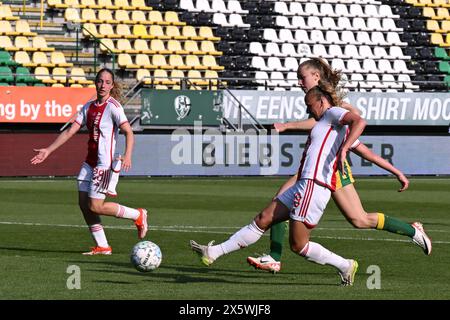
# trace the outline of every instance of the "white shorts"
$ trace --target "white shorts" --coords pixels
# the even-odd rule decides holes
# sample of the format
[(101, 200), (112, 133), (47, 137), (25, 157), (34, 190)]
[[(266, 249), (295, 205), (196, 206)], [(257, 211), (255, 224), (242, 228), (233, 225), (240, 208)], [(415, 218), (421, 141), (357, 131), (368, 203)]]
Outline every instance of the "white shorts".
[[(78, 186), (78, 190), (84, 192), (88, 192), (90, 198), (99, 199), (106, 199), (106, 192), (100, 192), (98, 186), (99, 182), (103, 177), (98, 175), (99, 171), (97, 168), (92, 168), (91, 166), (84, 162), (80, 170), (79, 174), (77, 178)], [(95, 179), (94, 176), (94, 170), (95, 172)]]
[(317, 225), (323, 214), (331, 195), (331, 191), (327, 188), (316, 183), (312, 180), (308, 179), (301, 179), (294, 184), (293, 186), (277, 197), (277, 199), (290, 209), (291, 209), (290, 218), (294, 220), (303, 222), (308, 228), (313, 228)]

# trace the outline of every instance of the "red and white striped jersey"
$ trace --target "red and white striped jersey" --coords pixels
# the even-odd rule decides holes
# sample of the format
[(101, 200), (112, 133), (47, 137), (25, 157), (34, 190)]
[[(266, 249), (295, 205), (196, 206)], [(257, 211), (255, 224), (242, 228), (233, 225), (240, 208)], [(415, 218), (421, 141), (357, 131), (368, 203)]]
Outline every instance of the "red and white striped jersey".
[(348, 111), (340, 107), (332, 107), (325, 111), (321, 118), (315, 125), (311, 131), (304, 150), (299, 170), (298, 179), (309, 179), (313, 180), (317, 183), (326, 187), (333, 191), (336, 189), (336, 180), (335, 175), (337, 168), (337, 157), (341, 147), (347, 136), (349, 126), (341, 124), (341, 120)]
[(120, 126), (128, 121), (125, 115), (124, 110), (120, 103), (110, 96), (106, 102), (100, 105), (94, 100), (89, 101), (84, 105), (75, 121), (81, 126), (86, 125), (89, 133), (88, 150), (87, 157), (85, 161), (93, 168), (97, 166), (104, 167), (110, 167), (114, 156), (116, 143), (118, 136)]

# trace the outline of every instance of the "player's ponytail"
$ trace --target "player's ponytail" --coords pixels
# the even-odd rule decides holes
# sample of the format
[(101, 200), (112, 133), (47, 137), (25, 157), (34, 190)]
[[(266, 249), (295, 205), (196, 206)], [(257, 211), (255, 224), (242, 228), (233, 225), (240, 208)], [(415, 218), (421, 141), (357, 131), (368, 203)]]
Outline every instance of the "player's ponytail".
[(318, 82), (318, 86), (331, 97), (331, 101), (330, 101), (333, 105), (338, 106), (342, 104), (342, 101), (345, 95), (340, 85), (342, 75), (340, 70), (332, 69), (330, 65), (324, 60), (320, 58), (310, 58), (300, 64), (298, 69), (300, 73), (300, 70), (305, 67), (314, 69), (318, 71), (320, 78)]

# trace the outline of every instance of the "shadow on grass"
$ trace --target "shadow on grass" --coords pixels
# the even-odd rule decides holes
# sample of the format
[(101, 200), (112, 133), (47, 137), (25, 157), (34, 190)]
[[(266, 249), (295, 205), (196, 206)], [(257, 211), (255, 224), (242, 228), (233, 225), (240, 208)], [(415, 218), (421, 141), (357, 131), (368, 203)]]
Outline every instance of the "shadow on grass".
[[(278, 285), (293, 286), (303, 285), (318, 286), (332, 286), (339, 283), (336, 275), (336, 282), (330, 283), (326, 283), (313, 280), (314, 277), (319, 277), (325, 279), (330, 276), (329, 272), (314, 273), (312, 272), (284, 273), (281, 275), (272, 275), (268, 273), (249, 270), (240, 270), (234, 271), (227, 269), (172, 265), (164, 265), (153, 271), (145, 272), (140, 272), (134, 269), (130, 263), (106, 261), (95, 261), (71, 260), (70, 263), (103, 266), (107, 268), (90, 268), (89, 271), (116, 275), (120, 274), (125, 276), (138, 277), (140, 281), (145, 281), (165, 283), (176, 283), (180, 284), (193, 283), (211, 283), (234, 284), (261, 285), (265, 286), (269, 285), (280, 286)], [(130, 284), (130, 282), (120, 281), (96, 280), (93, 282), (99, 282), (123, 284)], [(309, 276), (305, 279), (293, 279), (294, 276)]]
[(11, 251), (28, 252), (44, 252), (63, 253), (77, 253), (81, 254), (83, 252), (81, 251), (68, 250), (64, 249), (60, 250), (53, 249), (55, 250), (47, 249), (28, 248), (10, 247), (0, 247), (0, 251), (3, 250)]

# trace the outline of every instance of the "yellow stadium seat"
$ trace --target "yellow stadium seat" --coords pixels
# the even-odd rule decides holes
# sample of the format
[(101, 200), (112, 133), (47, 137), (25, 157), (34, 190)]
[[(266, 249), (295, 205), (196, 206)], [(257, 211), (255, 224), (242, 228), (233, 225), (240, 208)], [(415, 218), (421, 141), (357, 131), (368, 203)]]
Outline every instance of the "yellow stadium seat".
[(55, 67), (52, 71), (52, 78), (55, 80), (60, 83), (66, 83), (68, 79), (67, 78), (67, 72), (65, 68), (59, 67)]
[(51, 68), (55, 66), (54, 64), (49, 62), (48, 58), (46, 53), (41, 51), (37, 51), (33, 53), (32, 59), (33, 63), (34, 63), (39, 66), (43, 66)]
[(208, 68), (208, 67), (201, 64), (199, 59), (198, 56), (189, 54), (185, 58), (185, 64), (191, 68), (189, 69), (203, 70)]
[(149, 28), (149, 34), (155, 37), (155, 38), (164, 39), (169, 39), (170, 37), (165, 34), (161, 26), (159, 25), (151, 25)]
[(14, 46), (20, 50), (31, 51), (37, 51), (37, 48), (30, 46), (29, 40), (27, 37), (23, 36), (16, 36), (14, 42)]
[(111, 11), (107, 9), (100, 9), (97, 14), (98, 20), (100, 20), (104, 23), (115, 24), (119, 22), (114, 19), (114, 18)]
[(105, 23), (102, 24), (101, 23), (98, 29), (98, 35), (101, 37), (114, 38), (118, 38), (120, 37), (113, 29), (112, 25)]
[(217, 63), (215, 57), (211, 55), (206, 55), (202, 57), (202, 66), (208, 68), (206, 69), (215, 70), (222, 70), (225, 68), (222, 66), (217, 65)]
[(443, 20), (445, 21), (441, 21), (441, 28), (442, 32), (447, 33), (447, 34), (450, 33), (450, 21), (448, 20)]
[(152, 22), (148, 20), (146, 16), (144, 11), (138, 10), (134, 10), (131, 14), (131, 20), (138, 23), (143, 24), (152, 24)]
[(172, 69), (187, 70), (191, 68), (185, 64), (181, 55), (180, 55), (173, 54), (169, 56), (169, 65), (170, 65)]
[(176, 83), (175, 81), (169, 80), (168, 75), (166, 70), (158, 69), (156, 69), (153, 73), (153, 83), (155, 84), (172, 85)]
[(431, 6), (432, 4), (432, 0), (416, 0), (416, 4), (415, 2), (414, 6), (424, 7), (425, 6)]
[[(63, 53), (59, 51), (55, 51), (51, 53), (50, 60), (55, 66), (62, 67), (73, 67), (73, 63), (71, 63), (67, 62), (65, 57)], [(110, 39), (105, 39), (108, 40)]]
[(202, 51), (210, 55), (214, 55), (218, 56), (224, 54), (221, 52), (216, 50), (213, 42), (209, 40), (206, 40), (201, 42), (201, 48), (200, 46), (201, 51)]
[(34, 67), (38, 65), (34, 63), (33, 63), (30, 58), (29, 54), (25, 51), (16, 51), (14, 55), (14, 60), (22, 65), (26, 67)]
[(134, 42), (134, 48), (138, 53), (151, 54), (155, 54), (155, 52), (154, 51), (149, 49), (147, 40), (142, 39), (136, 39)]
[(148, 11), (152, 10), (152, 7), (146, 6), (145, 1), (146, 0), (131, 0), (131, 6), (132, 6), (140, 10), (148, 10)]
[(433, 0), (433, 5), (436, 7), (450, 8), (450, 2), (447, 0)]
[(63, 0), (48, 0), (47, 3), (48, 6), (52, 8), (64, 9), (68, 7), (68, 5), (64, 3), (63, 4)]
[(146, 54), (137, 54), (135, 60), (136, 65), (140, 68), (153, 68), (153, 66), (150, 62), (149, 56)]
[(98, 0), (98, 5), (102, 7), (102, 8), (115, 10), (120, 8), (117, 8), (119, 7), (113, 5), (111, 0)]
[(167, 47), (168, 50), (173, 54), (188, 54), (189, 52), (183, 49), (182, 49), (180, 41), (176, 40), (168, 40)]
[(144, 39), (151, 39), (155, 38), (155, 35), (149, 34), (148, 34), (146, 26), (139, 24), (133, 26), (133, 35), (139, 38)]
[(71, 74), (69, 82), (72, 83), (77, 83), (85, 85), (93, 84), (95, 82), (87, 79), (85, 73), (83, 69), (81, 68), (76, 67), (71, 69)]
[(117, 53), (120, 51), (115, 48), (114, 41), (111, 39), (107, 38), (103, 38), (99, 40), (99, 47), (101, 51), (101, 52), (106, 54), (110, 52), (111, 51), (115, 53)]
[(82, 32), (84, 37), (89, 38), (93, 36), (98, 38), (98, 34), (96, 25), (92, 23), (84, 23), (83, 25)]
[(84, 23), (80, 17), (78, 10), (75, 8), (67, 8), (65, 11), (64, 16), (65, 20), (77, 23)]
[(177, 69), (172, 69), (170, 73), (170, 77), (169, 77), (174, 83), (178, 84), (185, 78), (184, 71)]
[(134, 23), (129, 17), (128, 11), (124, 10), (116, 10), (115, 13), (115, 17), (116, 23), (123, 23), (130, 24)]
[(189, 70), (187, 76), (190, 82), (191, 83), (195, 85), (207, 85), (208, 83), (207, 81), (203, 79), (201, 74), (200, 71), (196, 70)]
[(214, 41), (219, 41), (220, 39), (220, 37), (218, 37), (214, 36), (211, 27), (203, 26), (202, 25), (199, 29), (199, 36), (203, 38), (202, 39)]
[(178, 26), (167, 26), (166, 29), (165, 33), (169, 39), (179, 40), (186, 39), (188, 39), (187, 38), (181, 35)]
[(168, 54), (171, 52), (165, 48), (164, 42), (160, 39), (152, 39), (150, 43), (150, 49), (156, 53), (159, 54)]
[(166, 11), (164, 15), (164, 21), (169, 24), (172, 25), (183, 26), (187, 24), (185, 22), (181, 22), (179, 19), (177, 12), (173, 11)]
[(133, 63), (131, 56), (127, 53), (120, 53), (118, 57), (118, 64), (120, 68), (129, 69), (135, 69), (140, 67), (137, 64)]
[(15, 20), (19, 20), (19, 17), (13, 15), (13, 14), (9, 5), (0, 5), (0, 20), (11, 20), (9, 21)]
[(438, 33), (432, 33), (431, 36), (431, 42), (432, 44), (440, 46), (444, 46), (444, 40), (442, 34)]
[(136, 80), (140, 82), (141, 81), (147, 84), (151, 83), (151, 78), (150, 71), (147, 69), (138, 69), (136, 73)]
[(46, 39), (42, 36), (35, 36), (32, 38), (32, 42), (33, 48), (35, 48), (40, 51), (55, 51), (55, 48), (51, 48), (47, 46), (47, 44)]
[(100, 24), (98, 23), (106, 22), (99, 19), (97, 19), (96, 12), (95, 13), (94, 9), (88, 8), (84, 8), (81, 13), (81, 17), (82, 21), (89, 23)]
[(81, 4), (80, 3), (78, 0), (64, 0), (64, 3), (69, 7), (79, 8), (83, 8), (85, 6)]
[(200, 50), (199, 49), (196, 41), (190, 40), (186, 40), (184, 43), (184, 50), (188, 52), (188, 54), (201, 55), (205, 54), (206, 53)]
[(183, 26), (182, 30), (182, 34), (185, 38), (186, 39), (197, 40), (201, 40), (204, 38), (200, 36), (197, 33), (196, 29), (192, 26)]
[(16, 51), (20, 50), (20, 49), (14, 46), (12, 42), (10, 37), (8, 36), (0, 36), (0, 47), (4, 49), (4, 50), (11, 51)]
[(134, 49), (131, 45), (130, 41), (127, 39), (118, 39), (117, 44), (117, 49), (122, 52), (130, 53), (131, 54), (135, 54), (139, 53), (139, 51)]
[(116, 35), (121, 38), (126, 38), (131, 39), (136, 38), (136, 36), (132, 34), (130, 28), (128, 24), (117, 24), (116, 29)]
[(160, 11), (149, 11), (148, 16), (148, 21), (149, 21), (153, 24), (163, 25), (167, 25), (170, 23), (165, 22)]
[(439, 24), (437, 20), (427, 20), (426, 22), (426, 26), (427, 30), (434, 32), (439, 32), (440, 28)]
[(98, 9), (103, 8), (99, 5), (97, 5), (96, 0), (81, 0), (81, 5), (83, 5), (87, 8), (96, 9)]
[(167, 64), (166, 60), (164, 55), (158, 54), (156, 54), (152, 56), (151, 67), (155, 69), (171, 69), (171, 66)]
[(0, 35), (12, 36), (16, 36), (21, 34), (20, 33), (13, 30), (13, 29), (10, 22), (7, 20), (0, 20)]
[(15, 28), (16, 32), (20, 33), (21, 35), (28, 36), (36, 36), (37, 34), (36, 32), (32, 32), (30, 28), (29, 23), (25, 20), (18, 20), (17, 22), (16, 20)]
[(43, 82), (43, 83), (50, 84), (56, 83), (57, 81), (51, 78), (49, 71), (47, 67), (43, 67), (39, 66), (40, 67), (36, 67), (34, 71), (35, 77)]
[(159, 84), (161, 85), (156, 85), (155, 88), (157, 90), (168, 90), (168, 86), (167, 85), (163, 85)]
[(449, 12), (447, 8), (437, 8), (436, 12), (436, 16), (435, 19), (441, 20), (450, 19)]

